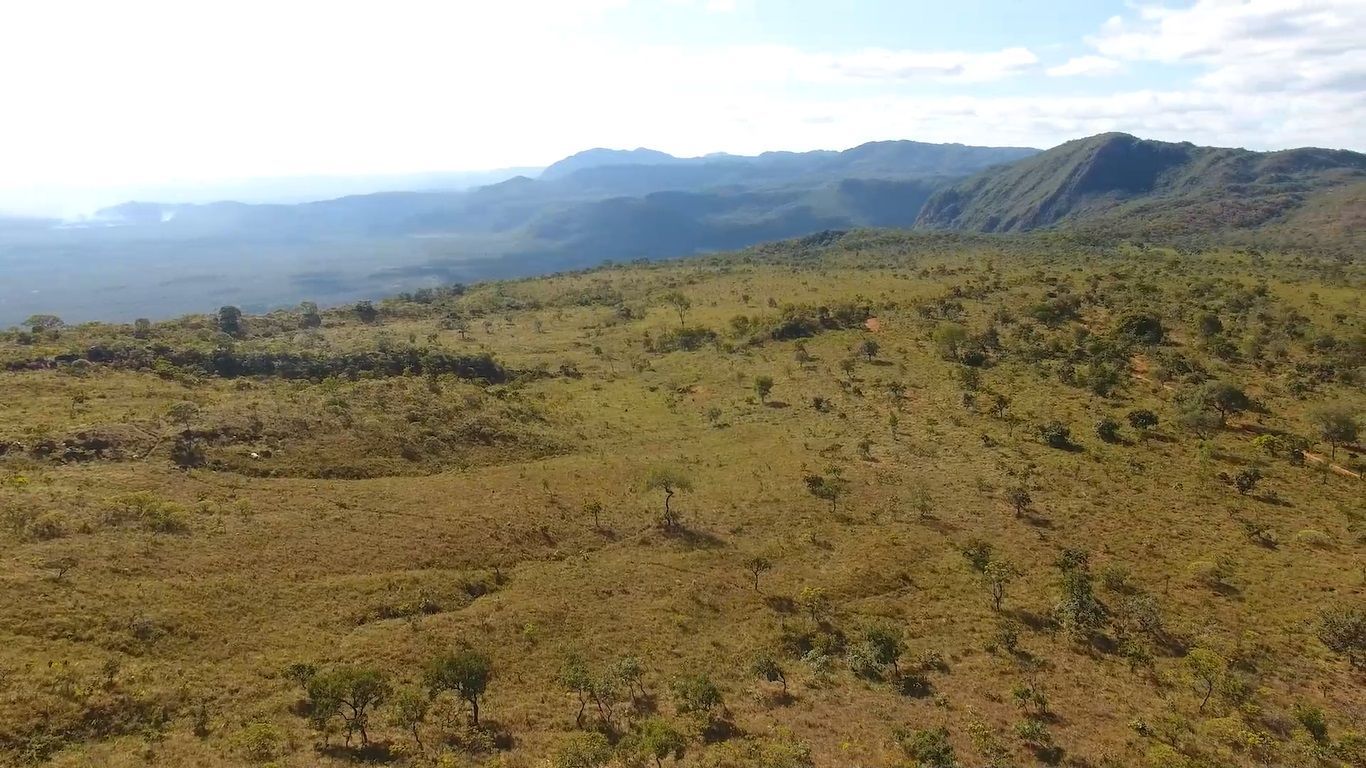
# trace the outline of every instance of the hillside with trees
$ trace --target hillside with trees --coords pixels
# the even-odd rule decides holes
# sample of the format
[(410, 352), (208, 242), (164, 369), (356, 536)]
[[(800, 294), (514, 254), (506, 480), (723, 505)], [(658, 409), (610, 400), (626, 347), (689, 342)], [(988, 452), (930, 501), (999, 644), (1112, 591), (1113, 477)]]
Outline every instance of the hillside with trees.
[[(1361, 434), (1366, 406), (1366, 273), (1359, 259), (1297, 249), (1107, 243), (1081, 232), (1011, 235), (838, 230), (684, 260), (602, 266), (528, 279), (445, 284), (378, 299), (252, 313), (229, 301), (174, 320), (84, 324), (36, 314), (0, 338), (0, 765), (54, 766), (342, 766), (556, 768), (766, 768), (958, 766), (1355, 767), (1366, 765), (1366, 463)], [(1075, 200), (1115, 185), (1076, 181)], [(561, 236), (599, 240), (547, 219)], [(878, 203), (857, 185), (840, 193)]]
[[(935, 193), (918, 214), (920, 227), (1016, 232), (1063, 224), (1086, 231), (1127, 237), (1235, 239), (1257, 229), (1297, 235), (1314, 227), (1293, 227), (1298, 217), (1335, 217), (1352, 209), (1366, 183), (1366, 155), (1349, 151), (1307, 148), (1270, 152), (1257, 152), (1137, 139), (1127, 134), (1110, 133), (1072, 141), (1008, 166), (990, 169)], [(1360, 236), (1357, 232), (1339, 245), (1350, 246)]]

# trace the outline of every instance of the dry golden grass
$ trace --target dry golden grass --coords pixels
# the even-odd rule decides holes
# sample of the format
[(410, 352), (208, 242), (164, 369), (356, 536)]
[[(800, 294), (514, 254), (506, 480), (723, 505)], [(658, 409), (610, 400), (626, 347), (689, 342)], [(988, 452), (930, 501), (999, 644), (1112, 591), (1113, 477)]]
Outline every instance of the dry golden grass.
[[(290, 662), (363, 663), (415, 684), (427, 659), (464, 641), (491, 656), (495, 672), (484, 714), (514, 739), (507, 751), (447, 758), (459, 764), (537, 765), (573, 727), (576, 702), (557, 677), (570, 651), (601, 665), (625, 653), (642, 658), (660, 713), (672, 717), (668, 681), (699, 670), (719, 682), (736, 728), (752, 737), (788, 729), (820, 766), (890, 766), (906, 761), (893, 730), (945, 726), (965, 766), (987, 761), (970, 723), (991, 729), (1018, 765), (1037, 760), (1012, 732), (1022, 717), (1010, 689), (1031, 680), (1049, 695), (1052, 736), (1072, 765), (1164, 764), (1162, 737), (1212, 765), (1259, 765), (1269, 751), (1283, 764), (1309, 765), (1312, 743), (1290, 715), (1297, 702), (1322, 708), (1333, 740), (1366, 727), (1362, 677), (1314, 635), (1321, 608), (1363, 601), (1363, 485), (1258, 453), (1243, 429), (1220, 430), (1205, 446), (1174, 424), (1178, 391), (1135, 379), (1110, 398), (1062, 384), (1016, 358), (982, 370), (976, 406), (964, 408), (956, 364), (942, 360), (915, 305), (976, 278), (994, 257), (1006, 287), (981, 300), (962, 298), (968, 327), (979, 331), (997, 306), (1019, 310), (1044, 294), (1036, 269), (1085, 287), (1087, 274), (1147, 265), (1139, 255), (1098, 261), (1049, 252), (1008, 263), (994, 254), (914, 253), (892, 241), (832, 253), (818, 266), (724, 260), (608, 270), (475, 289), (459, 301), (468, 308), (521, 304), (474, 319), (464, 340), (435, 314), (388, 318), (376, 329), (333, 314), (319, 335), (338, 350), (429, 338), (452, 350), (489, 350), (510, 370), (551, 372), (489, 388), (448, 378), (319, 383), (202, 379), (185, 385), (133, 370), (0, 372), (0, 440), (19, 442), (128, 425), (160, 440), (149, 457), (64, 463), (11, 453), (0, 461), (0, 511), (25, 521), (51, 515), (60, 534), (44, 538), (21, 526), (0, 532), (0, 757), (15, 760), (38, 733), (57, 734), (52, 766), (235, 765), (250, 763), (241, 738), (257, 722), (280, 729), (280, 766), (345, 764), (345, 755), (316, 752), (306, 721), (292, 712), (301, 694), (281, 673)], [(1157, 601), (1171, 636), (1221, 653), (1256, 683), (1243, 705), (1216, 702), (1202, 712), (1179, 651), (1155, 647), (1152, 669), (1135, 669), (1111, 648), (1040, 628), (1060, 597), (1055, 559), (1064, 548), (1087, 549), (1095, 575), (1117, 566)], [(904, 668), (927, 652), (943, 657), (929, 695), (911, 698), (836, 665), (827, 676), (785, 657), (793, 700), (780, 704), (747, 672), (750, 658), (810, 621), (782, 604), (813, 587), (832, 599), (831, 625), (851, 637), (879, 617), (905, 631)], [(875, 307), (879, 330), (829, 330), (803, 342), (811, 360), (797, 361), (795, 341), (657, 355), (641, 342), (680, 324), (658, 297), (672, 289), (692, 300), (685, 322), (723, 333), (735, 314), (776, 315), (768, 301), (831, 305), (861, 297)], [(1340, 335), (1363, 332), (1358, 289), (1316, 284), (1289, 266), (1257, 266), (1236, 255), (1213, 254), (1156, 278), (1166, 286), (1219, 268), (1248, 282), (1265, 275), (1274, 295), (1324, 328), (1346, 315)], [(406, 460), (384, 441), (404, 424), (404, 408), (443, 403), (487, 416), (518, 439)], [(1267, 407), (1233, 421), (1308, 435), (1307, 409), (1322, 399), (1364, 404), (1361, 389), (1330, 382), (1304, 400), (1289, 396), (1282, 375), (1210, 359), (1211, 374), (1242, 381)], [(222, 428), (255, 414), (274, 438), (210, 447), (221, 468), (175, 469), (166, 454), (172, 403), (197, 403), (196, 428)], [(986, 589), (958, 549), (980, 539), (1019, 569), (1003, 607), (1024, 626), (1017, 655), (993, 648), (998, 620)], [(187, 530), (169, 534), (107, 521), (111, 499), (140, 491), (177, 504)], [(657, 525), (663, 494), (643, 490), (646, 473), (664, 463), (690, 474), (695, 489), (676, 495), (686, 533), (668, 536)], [(1124, 424), (1122, 444), (1101, 442), (1094, 422), (1136, 408), (1154, 409), (1163, 423), (1145, 438)], [(836, 513), (807, 493), (802, 476), (837, 465), (851, 484)], [(1079, 451), (1054, 450), (1034, 439), (1031, 426), (1054, 418), (1070, 424)], [(591, 289), (616, 291), (645, 317), (619, 321), (610, 306), (566, 303)], [(361, 455), (378, 456), (362, 480), (303, 476)], [(1264, 476), (1254, 495), (1241, 495), (1217, 478), (1255, 464)], [(1233, 570), (1222, 586), (1197, 582), (1191, 564), (1226, 559)], [(1275, 549), (1250, 542), (1239, 517), (1269, 525), (1281, 542)], [(1008, 394), (1018, 426), (986, 413), (987, 391)], [(775, 563), (755, 593), (742, 561), (759, 553)], [(838, 365), (871, 336), (881, 351), (846, 375)], [(1026, 517), (1013, 514), (1005, 491), (1025, 482), (1034, 500)], [(1083, 317), (1100, 334), (1120, 307), (1094, 306)], [(1196, 354), (1188, 323), (1169, 316), (1180, 349)], [(767, 373), (776, 383), (766, 405), (754, 397), (753, 378)], [(406, 744), (401, 730), (379, 724), (372, 732), (382, 743)], [(717, 749), (694, 742), (683, 764), (698, 765)], [(592, 499), (605, 505), (600, 531), (582, 509)], [(351, 411), (344, 423), (325, 405), (340, 395)], [(899, 408), (885, 389), (895, 379), (908, 387)], [(1114, 605), (1122, 598), (1096, 581), (1097, 596)], [(53, 565), (67, 556), (77, 563), (59, 580)], [(832, 412), (813, 410), (812, 396), (831, 398)], [(430, 615), (413, 611), (420, 598), (438, 606)], [(1347, 764), (1323, 749), (1324, 765)]]

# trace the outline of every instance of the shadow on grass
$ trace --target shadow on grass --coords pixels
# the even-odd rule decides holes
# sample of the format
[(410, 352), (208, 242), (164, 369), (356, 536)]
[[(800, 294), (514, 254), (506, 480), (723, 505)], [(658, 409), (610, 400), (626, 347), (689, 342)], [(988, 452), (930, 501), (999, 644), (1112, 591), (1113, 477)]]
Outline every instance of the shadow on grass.
[(959, 531), (961, 527), (949, 521), (937, 517), (933, 515), (921, 515), (916, 518), (916, 522), (929, 529), (945, 535)]
[(729, 740), (744, 735), (743, 731), (728, 717), (713, 719), (704, 730), (702, 736), (704, 742), (710, 744)]
[(776, 409), (785, 409), (791, 407), (789, 403), (782, 401), (778, 401), (769, 401), (765, 403), (766, 407)]
[(776, 613), (784, 615), (791, 615), (796, 613), (796, 603), (791, 597), (782, 595), (772, 595), (763, 597), (763, 601), (768, 608)]
[(335, 745), (319, 746), (317, 752), (332, 759), (351, 762), (375, 764), (386, 764), (394, 762), (395, 758), (388, 743), (373, 742), (364, 747), (349, 747), (342, 745)]
[(1050, 631), (1053, 626), (1053, 619), (1047, 615), (1041, 614), (1025, 609), (1016, 609), (1010, 613), (1016, 620), (1030, 629), (1031, 631), (1038, 632)]
[(1061, 763), (1065, 755), (1065, 751), (1061, 746), (1054, 745), (1052, 746), (1035, 748), (1032, 750), (1036, 758), (1047, 765), (1057, 765)]
[(665, 532), (665, 536), (671, 540), (676, 541), (690, 547), (705, 549), (713, 549), (725, 546), (724, 541), (716, 535), (704, 530), (680, 526)]

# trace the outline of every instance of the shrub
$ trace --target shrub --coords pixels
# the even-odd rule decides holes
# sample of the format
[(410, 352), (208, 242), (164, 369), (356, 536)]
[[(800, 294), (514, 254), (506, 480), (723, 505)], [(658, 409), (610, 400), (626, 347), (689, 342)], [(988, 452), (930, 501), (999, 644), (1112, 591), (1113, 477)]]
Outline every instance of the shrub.
[(103, 514), (103, 522), (108, 525), (121, 525), (127, 522), (134, 522), (146, 530), (161, 533), (183, 533), (189, 530), (187, 514), (182, 506), (173, 502), (162, 500), (148, 492), (135, 492), (114, 497), (110, 499)]
[(1188, 567), (1188, 572), (1194, 581), (1214, 587), (1222, 586), (1233, 573), (1232, 564), (1228, 559), (1223, 557), (1213, 560), (1201, 560), (1193, 561)]
[(1254, 490), (1261, 477), (1260, 471), (1255, 467), (1250, 467), (1242, 470), (1237, 473), (1233, 480), (1234, 485), (1240, 494), (1247, 494)]
[(1321, 743), (1327, 740), (1328, 732), (1327, 721), (1321, 708), (1300, 702), (1295, 704), (1293, 712), (1296, 720), (1301, 724), (1314, 740)]
[(256, 722), (246, 726), (235, 738), (237, 750), (246, 760), (256, 763), (266, 763), (282, 756), (284, 752), (285, 738), (282, 730), (273, 724)]
[(1351, 666), (1366, 668), (1366, 611), (1356, 607), (1339, 606), (1325, 610), (1321, 616), (1318, 637), (1330, 650), (1346, 656)]
[(875, 680), (881, 678), (883, 671), (883, 666), (878, 662), (876, 651), (868, 642), (862, 641), (849, 646), (846, 652), (846, 663), (853, 674), (862, 678)]
[(974, 540), (963, 547), (961, 551), (964, 557), (973, 569), (979, 572), (984, 572), (991, 561), (992, 547), (989, 543), (979, 540)]
[(1141, 343), (1151, 345), (1161, 344), (1165, 337), (1165, 330), (1161, 321), (1157, 316), (1149, 313), (1129, 313), (1120, 318), (1116, 328), (1118, 334)]
[(1070, 430), (1065, 424), (1058, 420), (1054, 420), (1037, 428), (1040, 439), (1047, 445), (1054, 448), (1062, 449), (1069, 448), (1072, 444)]
[(371, 714), (390, 696), (391, 689), (384, 676), (376, 670), (357, 666), (342, 666), (316, 673), (309, 679), (305, 689), (309, 700), (309, 717), (315, 728), (323, 731), (334, 718), (341, 719), (346, 730), (346, 740), (348, 747), (355, 733), (360, 735), (362, 748), (368, 745), (368, 728)]
[(613, 748), (604, 735), (594, 732), (572, 734), (562, 740), (551, 757), (550, 764), (554, 768), (600, 768), (607, 765), (613, 757)]
[(1296, 534), (1295, 539), (1300, 543), (1313, 548), (1326, 548), (1332, 546), (1333, 540), (1331, 536), (1323, 531), (1315, 529), (1303, 529)]
[(941, 728), (913, 730), (898, 730), (894, 735), (895, 740), (904, 753), (924, 768), (957, 768), (956, 756), (952, 745), (949, 741), (947, 729)]
[(707, 750), (702, 763), (703, 768), (814, 768), (815, 764), (810, 748), (782, 730), (773, 737), (734, 739), (715, 746)]
[(492, 677), (491, 663), (486, 656), (469, 648), (465, 648), (436, 657), (428, 663), (424, 679), (430, 694), (434, 696), (443, 691), (452, 691), (471, 706), (471, 725), (479, 726), (481, 699)]
[(706, 675), (696, 674), (682, 676), (674, 682), (671, 688), (676, 708), (679, 713), (696, 715), (708, 721), (714, 717), (715, 712), (723, 707), (723, 699), (720, 690)]
[(784, 693), (788, 691), (788, 684), (784, 670), (771, 655), (764, 653), (756, 656), (751, 663), (750, 668), (751, 674), (767, 682), (780, 682)]
[(755, 392), (761, 403), (765, 403), (774, 385), (774, 381), (772, 377), (767, 375), (760, 375), (755, 378), (754, 383)]
[(716, 343), (719, 338), (716, 332), (707, 328), (697, 327), (676, 328), (667, 331), (654, 340), (652, 347), (654, 351), (662, 353), (678, 351), (695, 351)]
[(1128, 412), (1126, 417), (1130, 426), (1136, 429), (1145, 430), (1150, 429), (1157, 426), (1159, 422), (1157, 415), (1150, 410), (1142, 409), (1136, 409)]
[(1105, 442), (1110, 443), (1114, 443), (1119, 441), (1119, 433), (1120, 425), (1118, 421), (1111, 417), (1105, 416), (1096, 424), (1096, 432), (1099, 438)]

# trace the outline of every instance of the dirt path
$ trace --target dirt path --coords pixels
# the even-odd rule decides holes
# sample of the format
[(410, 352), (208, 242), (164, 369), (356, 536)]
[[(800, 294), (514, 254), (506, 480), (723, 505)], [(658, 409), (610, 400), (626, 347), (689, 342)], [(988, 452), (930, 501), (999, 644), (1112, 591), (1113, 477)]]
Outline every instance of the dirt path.
[(1329, 469), (1334, 472), (1341, 475), (1358, 479), (1361, 479), (1361, 474), (1331, 462), (1325, 456), (1305, 450), (1300, 452), (1307, 459), (1316, 463), (1323, 464), (1328, 464)]

